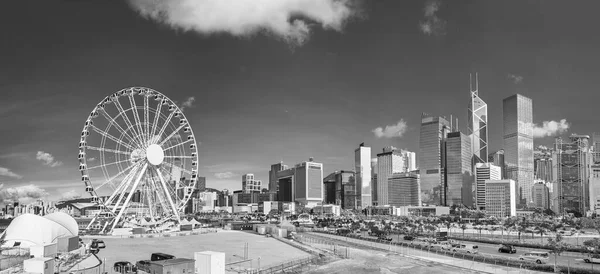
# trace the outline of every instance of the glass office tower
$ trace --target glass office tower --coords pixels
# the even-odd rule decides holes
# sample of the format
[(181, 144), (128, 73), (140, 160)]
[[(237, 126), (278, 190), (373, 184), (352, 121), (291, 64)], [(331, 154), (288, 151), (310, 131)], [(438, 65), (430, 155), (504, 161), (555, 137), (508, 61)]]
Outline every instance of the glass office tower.
[(477, 73), (476, 76), (475, 89), (471, 88), (471, 98), (468, 109), (468, 133), (471, 139), (471, 149), (473, 154), (472, 161), (472, 168), (478, 163), (486, 163), (488, 156), (488, 126), (487, 128), (488, 121), (487, 104), (479, 97), (478, 90), (478, 86)]
[(423, 113), (420, 130), (419, 147), (419, 158), (418, 156), (422, 199), (422, 203), (430, 205), (442, 205), (441, 197), (445, 190), (442, 185), (445, 181), (445, 142), (447, 134), (451, 131), (451, 124), (444, 118), (440, 117), (436, 117)]

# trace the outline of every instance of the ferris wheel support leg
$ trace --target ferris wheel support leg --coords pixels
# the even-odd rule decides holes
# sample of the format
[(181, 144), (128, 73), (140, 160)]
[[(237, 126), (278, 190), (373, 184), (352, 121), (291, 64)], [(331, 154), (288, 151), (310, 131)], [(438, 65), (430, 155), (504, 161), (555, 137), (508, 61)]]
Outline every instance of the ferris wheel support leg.
[(95, 221), (97, 219), (98, 215), (95, 215), (94, 217), (86, 227), (86, 230), (89, 230), (91, 226)]
[(140, 167), (136, 167), (127, 176), (124, 181), (113, 193), (105, 202), (105, 206), (108, 207), (116, 197), (117, 194), (120, 193), (119, 198), (116, 203), (112, 210), (113, 213), (115, 213), (117, 209), (125, 194), (125, 191), (135, 176)]
[(128, 203), (129, 203), (134, 193), (134, 191), (137, 187), (139, 185), (140, 181), (144, 174), (148, 166), (148, 163), (145, 163), (140, 172), (131, 190), (119, 212), (119, 213), (115, 219), (111, 229), (111, 231), (113, 231), (125, 211), (126, 211)]
[[(180, 219), (179, 212), (173, 202), (171, 195), (167, 195), (166, 194), (169, 204), (171, 205), (173, 212), (177, 218), (178, 222), (180, 222)], [(158, 174), (161, 182), (161, 184), (165, 192), (166, 193), (168, 194), (169, 192), (165, 181), (160, 171), (157, 171)], [(177, 196), (177, 193), (175, 193), (175, 196)]]

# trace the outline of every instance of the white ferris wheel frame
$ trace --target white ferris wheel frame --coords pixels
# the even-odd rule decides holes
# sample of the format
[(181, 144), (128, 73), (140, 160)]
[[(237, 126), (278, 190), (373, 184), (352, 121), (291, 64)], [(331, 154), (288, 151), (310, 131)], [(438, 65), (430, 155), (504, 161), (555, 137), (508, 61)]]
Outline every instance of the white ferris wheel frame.
[[(165, 95), (155, 90), (144, 87), (131, 87), (123, 89), (104, 98), (92, 111), (86, 121), (82, 131), (79, 146), (79, 168), (87, 191), (104, 212), (108, 211), (115, 215), (110, 231), (114, 230), (128, 208), (131, 200), (141, 181), (147, 182), (156, 193), (158, 203), (174, 217), (179, 223), (181, 214), (191, 197), (191, 193), (196, 187), (198, 176), (198, 155), (195, 135), (184, 114), (178, 106)], [(191, 159), (191, 171), (181, 167), (181, 172), (189, 174), (190, 178), (190, 184), (184, 187), (183, 197), (178, 197), (181, 181), (177, 178), (175, 190), (170, 189), (163, 175), (167, 168), (173, 168), (173, 164), (169, 163), (166, 159)], [(106, 180), (93, 186), (89, 175), (90, 170), (100, 168)], [(95, 166), (88, 166), (87, 150), (100, 152), (100, 164)], [(97, 191), (108, 185), (112, 186), (114, 190), (111, 196), (104, 201), (100, 201)], [(89, 146), (86, 141), (91, 131), (102, 136), (102, 140), (99, 146)], [(188, 134), (187, 140), (174, 144), (167, 143), (182, 130)], [(177, 148), (183, 154), (187, 151), (182, 146), (189, 144), (189, 155), (165, 155), (164, 152)], [(109, 123), (105, 130), (94, 126), (93, 120), (101, 117)], [(114, 104), (119, 113), (113, 117), (103, 109), (109, 104)], [(116, 157), (116, 161), (106, 164), (104, 153), (113, 153)], [(116, 165), (120, 171), (116, 174), (109, 174), (106, 166)], [(114, 149), (104, 147), (107, 138), (112, 141), (118, 146)], [(126, 96), (129, 102), (129, 108), (125, 108), (119, 101)], [(143, 96), (143, 106), (136, 105), (135, 96)], [(150, 98), (158, 101), (156, 109), (150, 108)], [(109, 133), (110, 128), (117, 130), (121, 136), (117, 137)], [(175, 126), (172, 121), (174, 117), (179, 118), (179, 126), (172, 130)], [(162, 111), (163, 106), (168, 106), (169, 113), (166, 118)], [(127, 126), (126, 130), (117, 121), (118, 117)], [(143, 114), (143, 121), (138, 112), (141, 106)], [(131, 121), (128, 112), (132, 112), (134, 121)], [(132, 164), (125, 168), (121, 165), (128, 162)], [(124, 178), (115, 186), (116, 181), (122, 177)], [(102, 230), (106, 229), (108, 222), (106, 222)], [(165, 121), (159, 126), (162, 117)], [(98, 214), (90, 224), (97, 219)]]

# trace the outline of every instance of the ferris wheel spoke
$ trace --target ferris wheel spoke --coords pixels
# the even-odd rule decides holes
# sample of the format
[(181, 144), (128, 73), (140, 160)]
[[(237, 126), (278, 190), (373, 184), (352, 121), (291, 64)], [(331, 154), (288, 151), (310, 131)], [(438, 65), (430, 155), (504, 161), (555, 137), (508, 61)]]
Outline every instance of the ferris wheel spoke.
[(144, 132), (141, 125), (141, 122), (135, 101), (133, 93), (132, 93), (128, 96), (130, 104), (131, 105), (134, 118), (134, 120), (138, 129), (140, 136), (140, 141), (147, 146), (147, 141), (144, 135)]
[(186, 156), (170, 155), (165, 155), (164, 158), (168, 158), (181, 159), (194, 159), (197, 157), (191, 156)]
[[(176, 197), (177, 195), (176, 190), (176, 186), (175, 186), (175, 190), (170, 184), (167, 184), (168, 187), (170, 191), (169, 190), (169, 195), (173, 196), (171, 197)], [(158, 172), (160, 172), (160, 170), (164, 171), (163, 175), (164, 174), (170, 174), (170, 172), (163, 167), (161, 166), (155, 170)], [(175, 185), (178, 185), (177, 184), (177, 182), (181, 179), (179, 178), (175, 178), (177, 179), (170, 178), (174, 180), (171, 181), (175, 181)], [(172, 178), (172, 175), (171, 176)], [(168, 183), (168, 180), (167, 181)]]
[[(135, 131), (135, 129), (128, 116), (124, 109), (120, 103), (119, 100), (115, 100), (115, 105), (120, 112), (123, 117), (123, 119), (128, 127), (129, 129), (130, 127), (132, 131)], [(138, 142), (136, 142), (140, 148), (143, 148), (144, 147), (144, 143), (139, 140), (137, 140)], [(136, 141), (136, 140), (136, 139), (130, 136), (131, 140), (132, 141)], [(136, 110), (132, 109), (133, 112), (135, 113)], [(142, 132), (139, 132), (139, 134), (142, 134)]]
[(187, 125), (185, 123), (181, 125), (176, 129), (167, 137), (160, 143), (161, 146), (169, 140), (174, 136), (183, 128)]
[(168, 165), (171, 168), (177, 168), (182, 170), (182, 171), (187, 173), (191, 175), (192, 173), (192, 171), (185, 169), (186, 168), (176, 166), (168, 162), (163, 162), (162, 164)]
[(165, 100), (163, 99), (158, 103), (158, 107), (156, 110), (154, 118), (154, 121), (152, 125), (152, 128), (150, 136), (154, 137), (161, 114), (162, 104), (163, 106), (162, 100)]
[(110, 152), (118, 154), (129, 155), (131, 155), (131, 153), (129, 152), (117, 150), (105, 148), (102, 148), (90, 146), (85, 146), (86, 149), (89, 149), (104, 152)]
[(170, 121), (174, 115), (175, 112), (174, 111), (169, 114), (169, 115), (162, 126), (161, 129), (157, 135), (160, 136), (162, 136), (165, 130), (170, 123)]
[(138, 176), (125, 201), (123, 205), (119, 211), (119, 213), (115, 219), (113, 225), (111, 229), (112, 232), (116, 226), (123, 215), (126, 210), (127, 212), (127, 208), (130, 201), (135, 191), (139, 184), (141, 179), (145, 173), (148, 167), (148, 163), (144, 163), (144, 165), (141, 169), (141, 171)]
[(135, 150), (136, 149), (132, 147), (124, 142), (123, 142), (114, 136), (98, 128), (93, 125), (89, 126), (95, 131), (100, 134), (113, 141), (131, 150)]
[(130, 159), (127, 159), (119, 161), (108, 163), (109, 164), (104, 164), (96, 166), (86, 168), (89, 170), (103, 167), (104, 167), (117, 164), (125, 162), (130, 161)]
[(139, 165), (134, 165), (135, 168), (129, 173), (128, 173), (124, 179), (105, 202), (105, 206), (108, 207), (112, 204), (114, 199), (118, 196), (119, 196), (119, 198), (114, 206), (111, 211), (114, 213), (118, 207), (120, 202), (125, 194), (126, 185), (127, 186), (128, 186), (133, 178), (134, 178), (141, 165), (142, 164), (137, 164)]
[(97, 187), (94, 189), (98, 190), (105, 186), (106, 185), (124, 174), (131, 169), (139, 165), (132, 165), (124, 169), (120, 172)]
[(170, 206), (166, 203), (164, 195), (164, 191), (161, 191), (158, 180), (155, 179), (158, 178), (158, 171), (154, 170), (153, 171), (156, 175), (156, 177), (152, 178), (151, 181), (152, 186), (154, 193), (156, 193), (157, 196), (160, 204), (161, 204), (162, 208), (167, 208)]
[(195, 141), (193, 139), (189, 139), (189, 140), (182, 142), (172, 146), (162, 150), (165, 151), (166, 151), (179, 146), (184, 145)]
[(150, 96), (146, 95), (144, 97), (144, 119), (145, 131), (145, 135), (147, 139), (147, 145), (151, 145), (149, 143), (149, 141), (151, 138), (150, 133), (149, 114), (149, 97)]
[(123, 135), (121, 136), (125, 136), (128, 138), (139, 148), (141, 148), (140, 144), (133, 142), (134, 138), (125, 131), (116, 121), (116, 117), (114, 118), (109, 115), (104, 109), (101, 109), (101, 111), (99, 111), (102, 116), (109, 121), (110, 121), (109, 124), (110, 125), (114, 124), (116, 129)]
[[(171, 195), (166, 195), (169, 203), (170, 204), (173, 211), (173, 212), (177, 218), (177, 220), (180, 220), (179, 216), (179, 212), (177, 208), (173, 202), (172, 197)], [(168, 194), (169, 193), (166, 182), (165, 181), (163, 177), (161, 172), (158, 169), (156, 170), (160, 180), (162, 187), (166, 194)], [(176, 195), (173, 197), (177, 197)]]

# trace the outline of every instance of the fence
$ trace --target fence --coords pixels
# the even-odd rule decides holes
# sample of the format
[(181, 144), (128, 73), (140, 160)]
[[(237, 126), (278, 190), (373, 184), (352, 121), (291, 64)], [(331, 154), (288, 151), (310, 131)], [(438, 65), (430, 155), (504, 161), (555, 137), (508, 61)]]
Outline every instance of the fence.
[(6, 270), (20, 264), (25, 260), (30, 258), (29, 253), (29, 248), (20, 248), (15, 248), (2, 249), (0, 257), (0, 271)]
[(214, 228), (199, 228), (201, 229), (196, 229), (192, 231), (181, 232), (159, 233), (142, 234), (126, 235), (82, 235), (81, 238), (140, 238), (153, 238), (166, 237), (185, 236), (205, 234), (212, 233), (216, 233), (218, 229)]
[(325, 263), (329, 260), (325, 257), (314, 255), (306, 258), (300, 258), (292, 260), (262, 269), (249, 271), (247, 274), (261, 274), (284, 273), (302, 273), (309, 270), (309, 269)]

